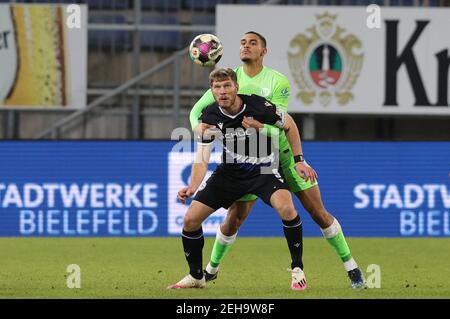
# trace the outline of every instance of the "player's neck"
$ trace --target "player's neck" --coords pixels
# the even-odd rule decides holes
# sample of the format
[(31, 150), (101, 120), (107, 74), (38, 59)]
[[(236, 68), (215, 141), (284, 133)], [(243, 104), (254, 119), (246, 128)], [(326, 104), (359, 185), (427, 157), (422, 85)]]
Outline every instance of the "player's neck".
[(252, 77), (256, 76), (257, 75), (261, 72), (263, 68), (263, 64), (262, 63), (258, 61), (259, 62), (254, 62), (244, 63), (243, 65), (243, 69), (247, 76)]

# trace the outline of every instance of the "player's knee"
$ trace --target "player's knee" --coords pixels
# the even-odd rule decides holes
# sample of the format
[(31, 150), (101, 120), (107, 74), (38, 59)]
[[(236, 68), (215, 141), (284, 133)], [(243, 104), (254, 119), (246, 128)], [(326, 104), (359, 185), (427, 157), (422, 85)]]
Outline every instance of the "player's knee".
[(225, 236), (232, 236), (237, 233), (238, 229), (238, 228), (232, 225), (223, 223), (220, 228), (220, 229)]
[(198, 229), (201, 224), (198, 220), (198, 219), (193, 216), (189, 214), (186, 214), (183, 221), (183, 229), (187, 231), (193, 231), (197, 229)]
[(291, 220), (295, 218), (298, 215), (296, 210), (292, 203), (282, 203), (278, 205), (277, 210), (282, 218), (282, 219), (287, 220)]

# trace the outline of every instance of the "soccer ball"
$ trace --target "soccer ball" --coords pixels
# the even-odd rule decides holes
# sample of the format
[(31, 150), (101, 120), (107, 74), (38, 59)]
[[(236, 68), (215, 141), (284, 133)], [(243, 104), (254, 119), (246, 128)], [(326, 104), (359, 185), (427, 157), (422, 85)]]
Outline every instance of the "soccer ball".
[(218, 63), (221, 58), (223, 54), (223, 47), (221, 41), (215, 35), (211, 34), (200, 34), (193, 39), (190, 45), (189, 50), (189, 55), (192, 61), (204, 67), (211, 67)]

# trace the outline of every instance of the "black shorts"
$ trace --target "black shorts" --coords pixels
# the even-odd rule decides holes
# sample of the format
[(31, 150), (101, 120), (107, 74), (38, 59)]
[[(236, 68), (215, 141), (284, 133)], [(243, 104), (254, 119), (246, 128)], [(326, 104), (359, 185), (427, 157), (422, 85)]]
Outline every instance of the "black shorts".
[(271, 206), (270, 199), (273, 193), (280, 189), (290, 190), (284, 179), (283, 175), (277, 170), (272, 174), (256, 174), (250, 175), (238, 170), (228, 169), (220, 164), (207, 181), (200, 186), (199, 190), (193, 199), (202, 203), (216, 210), (222, 207), (228, 209), (233, 203), (244, 195), (251, 193), (256, 195), (262, 199), (265, 203)]

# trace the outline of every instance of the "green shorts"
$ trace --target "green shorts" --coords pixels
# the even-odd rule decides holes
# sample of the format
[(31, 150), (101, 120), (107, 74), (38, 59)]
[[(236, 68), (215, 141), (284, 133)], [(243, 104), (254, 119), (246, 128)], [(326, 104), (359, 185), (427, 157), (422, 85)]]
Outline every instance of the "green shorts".
[[(313, 184), (310, 180), (306, 181), (297, 173), (293, 156), (291, 149), (289, 148), (280, 153), (280, 165), (287, 183), (291, 192), (297, 192), (306, 190), (318, 184), (317, 179)], [(256, 200), (258, 197), (253, 194), (246, 194), (237, 201), (243, 202)]]

